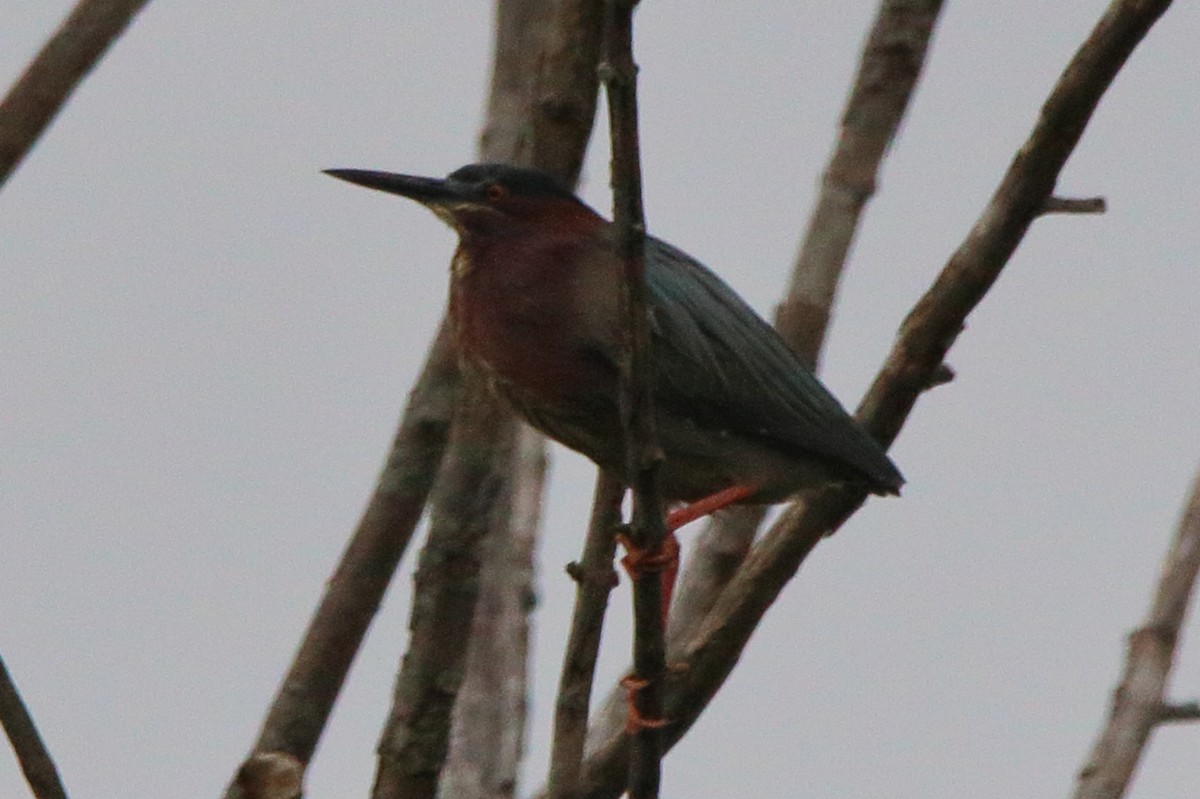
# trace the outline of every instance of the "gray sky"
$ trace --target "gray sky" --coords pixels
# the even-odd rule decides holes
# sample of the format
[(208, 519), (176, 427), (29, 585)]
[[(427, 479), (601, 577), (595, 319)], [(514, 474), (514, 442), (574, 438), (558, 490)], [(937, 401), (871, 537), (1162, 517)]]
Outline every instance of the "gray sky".
[[(0, 194), (0, 537), (0, 649), (31, 706), (74, 797), (216, 796), (247, 749), (327, 576), (367, 497), (443, 303), (452, 234), (414, 204), (336, 183), (318, 170), (341, 165), (440, 175), (472, 159), (487, 82), (491, 12), (486, 2), (355, 3), (353, 13), (316, 3), (226, 3), (151, 2)], [(1110, 91), (1061, 179), (1060, 194), (1107, 196), (1108, 215), (1039, 220), (949, 356), (959, 379), (923, 398), (892, 453), (910, 481), (901, 500), (877, 500), (816, 552), (763, 623), (727, 688), (666, 763), (666, 796), (795, 795), (866, 798), (1064, 796), (1091, 742), (1118, 671), (1125, 635), (1140, 619), (1200, 454), (1200, 252), (1196, 4), (1178, 3), (1157, 26)], [(654, 1), (636, 19), (649, 228), (710, 264), (766, 315), (776, 302), (819, 178), (874, 2), (718, 4)], [(825, 361), (825, 381), (853, 407), (885, 355), (896, 327), (980, 211), (1062, 67), (1106, 4), (1098, 1), (984, 3), (950, 2), (921, 86), (854, 251)], [(308, 779), (310, 797), (365, 796), (407, 621), (411, 554), (361, 655)], [(578, 553), (593, 472), (579, 456), (555, 449), (542, 561), (527, 792), (544, 775), (551, 703), (572, 588), (561, 567)], [(1132, 795), (1164, 799), (1196, 796), (1197, 726), (1160, 729)], [(70, 4), (14, 2), (0, 24), (0, 78), (7, 85), (56, 25)], [(620, 589), (607, 642), (604, 679), (617, 677), (628, 651), (627, 588)], [(606, 137), (596, 137), (585, 174), (584, 197), (608, 213)], [(1200, 694), (1200, 659), (1192, 640), (1175, 673), (1180, 698)], [(24, 795), (16, 765), (0, 754), (0, 797)]]

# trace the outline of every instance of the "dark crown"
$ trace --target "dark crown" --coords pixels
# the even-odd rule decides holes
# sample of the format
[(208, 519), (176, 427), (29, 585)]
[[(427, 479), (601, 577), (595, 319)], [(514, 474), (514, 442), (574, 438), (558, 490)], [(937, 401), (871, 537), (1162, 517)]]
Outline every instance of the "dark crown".
[(448, 180), (470, 184), (498, 183), (508, 189), (514, 196), (569, 200), (575, 202), (581, 202), (570, 190), (550, 175), (539, 170), (499, 163), (475, 163), (457, 169), (448, 176)]

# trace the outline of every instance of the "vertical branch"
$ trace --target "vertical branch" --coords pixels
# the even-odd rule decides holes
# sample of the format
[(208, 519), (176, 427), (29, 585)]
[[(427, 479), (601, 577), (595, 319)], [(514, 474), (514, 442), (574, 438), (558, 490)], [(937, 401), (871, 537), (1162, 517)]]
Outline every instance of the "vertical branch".
[[(667, 535), (659, 475), (663, 455), (657, 444), (654, 422), (644, 261), (645, 226), (642, 202), (636, 92), (636, 67), (632, 50), (632, 16), (635, 4), (634, 0), (607, 0), (605, 6), (605, 33), (600, 75), (606, 87), (612, 143), (612, 164), (617, 254), (625, 268), (622, 289), (622, 362), (620, 406), (629, 480), (634, 496), (630, 539), (634, 547), (657, 552)], [(665, 620), (662, 614), (662, 585), (657, 573), (642, 573), (634, 582), (634, 612), (633, 685), (642, 686), (632, 694), (636, 713), (646, 720), (660, 720), (662, 715), (661, 679), (665, 669)], [(661, 728), (654, 722), (636, 726), (627, 785), (632, 799), (657, 798), (661, 776)]]
[(547, 462), (542, 436), (524, 425), (518, 426), (511, 461), (515, 476), (501, 505), (512, 510), (504, 525), (495, 525), (483, 541), (482, 563), (479, 579), (479, 597), (472, 624), (466, 663), (466, 674), (453, 710), (449, 751), (437, 793), (446, 799), (497, 798), (512, 795), (524, 745), (526, 705), (526, 670), (530, 632), (529, 615), (534, 606), (534, 553), (541, 514), (542, 491)]
[(57, 769), (2, 659), (0, 659), (0, 724), (3, 728), (28, 784), (37, 799), (66, 799), (67, 795), (58, 775)]
[(0, 188), (51, 122), (73, 91), (142, 8), (148, 0), (80, 0), (52, 37), (44, 46), (0, 104)]
[(1129, 636), (1127, 658), (1121, 681), (1113, 693), (1109, 718), (1079, 775), (1075, 799), (1118, 799), (1125, 794), (1153, 728), (1164, 720), (1164, 700), (1168, 679), (1200, 565), (1200, 476), (1198, 472), (1174, 540), (1164, 563), (1151, 607), (1142, 625)]
[(609, 594), (618, 581), (612, 565), (615, 552), (615, 531), (620, 521), (621, 503), (625, 489), (623, 482), (601, 470), (597, 479), (591, 516), (581, 560), (568, 566), (568, 572), (576, 583), (576, 598), (569, 637), (566, 647), (556, 702), (550, 769), (546, 789), (551, 799), (566, 799), (575, 793), (585, 746), (590, 699), (601, 638), (602, 626)]
[[(364, 514), (332, 578), (266, 718), (254, 751), (258, 753), (282, 751), (308, 764), (353, 659), (419, 519), (447, 448), (452, 413), (461, 393), (457, 356), (445, 319), (410, 398), (386, 464)], [(552, 12), (534, 0), (500, 0), (497, 5), (496, 53), (488, 120), (480, 144), (486, 159), (539, 162), (538, 133), (545, 124), (539, 119), (547, 114), (534, 91), (565, 99), (560, 104), (577, 110), (568, 119), (552, 127), (559, 147), (541, 166), (573, 184), (591, 129), (597, 86), (594, 67), (599, 37), (593, 34), (594, 44), (574, 40), (577, 18), (592, 0), (573, 0), (556, 4)], [(518, 484), (509, 496), (527, 496), (540, 491), (540, 470), (517, 470)], [(505, 414), (492, 431), (478, 435), (500, 437), (516, 428), (510, 414)], [(583, 59), (588, 66), (568, 68), (571, 58)], [(496, 471), (507, 476), (508, 463), (496, 462)], [(225, 794), (232, 799), (240, 792), (234, 783)], [(535, 130), (533, 143), (527, 141), (526, 130)], [(523, 677), (514, 691), (523, 696)], [(582, 81), (563, 77), (585, 75)]]
[[(439, 787), (439, 795), (467, 799), (513, 796), (523, 752), (528, 702), (527, 671), (534, 588), (534, 559), (546, 465), (543, 436), (520, 423), (505, 409), (504, 424), (515, 424), (517, 442), (511, 458), (495, 460), (494, 467), (509, 487), (498, 503), (509, 510), (506, 518), (498, 518), (486, 536), (479, 597), (469, 642), (466, 670), (453, 713), (449, 753)], [(486, 122), (480, 138), (480, 154), (483, 161), (503, 161), (535, 166), (571, 186), (576, 182), (593, 125), (598, 87), (596, 68), (600, 45), (600, 15), (597, 0), (563, 0), (551, 4), (536, 0), (500, 0), (495, 4), (496, 18), (494, 62)]]
[[(532, 589), (532, 541), (538, 522), (543, 475), (543, 445), (481, 381), (470, 382), (441, 474), (414, 600), (411, 643), (398, 675), (395, 701), (380, 745), (375, 797), (432, 797), (447, 761), (453, 723), (457, 725), (460, 750), (453, 759), (455, 772), (441, 789), (447, 796), (511, 794), (523, 743), (529, 600)], [(528, 164), (545, 169), (566, 183), (573, 183), (591, 130), (596, 92), (594, 32), (576, 27), (587, 18), (586, 5), (572, 1), (553, 5), (528, 0), (504, 0), (498, 3), (495, 63), (487, 123), (481, 139), (484, 160)], [(549, 128), (560, 138), (556, 149), (541, 146), (542, 131)], [(527, 519), (518, 521), (515, 500), (529, 497)], [(489, 607), (508, 611), (497, 619), (477, 619)], [(463, 689), (468, 697), (461, 713), (451, 715)], [(557, 110), (563, 104), (577, 111), (563, 120)], [(471, 741), (490, 739), (493, 747), (468, 746)], [(480, 572), (484, 551), (490, 553), (487, 573)], [(481, 586), (492, 592), (476, 608)], [(467, 661), (472, 647), (481, 653)]]
[[(816, 205), (810, 217), (783, 301), (776, 308), (775, 325), (781, 336), (805, 363), (816, 366), (831, 317), (837, 286), (866, 205), (874, 193), (880, 167), (914, 93), (943, 0), (882, 0), (863, 48), (854, 82), (847, 98), (833, 155), (826, 167)], [(673, 658), (700, 627), (720, 594), (748, 553), (767, 510), (761, 506), (734, 506), (712, 517), (695, 541), (677, 586), (668, 629), (668, 654)], [(610, 693), (593, 727), (593, 740), (608, 740), (620, 734), (624, 721), (624, 697), (619, 687)]]

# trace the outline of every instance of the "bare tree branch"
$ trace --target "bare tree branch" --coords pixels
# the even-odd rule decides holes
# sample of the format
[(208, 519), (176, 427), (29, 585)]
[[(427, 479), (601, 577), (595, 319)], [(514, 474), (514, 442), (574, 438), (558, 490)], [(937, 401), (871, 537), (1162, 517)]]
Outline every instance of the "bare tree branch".
[(429, 538), (423, 548), (415, 578), (410, 643), (397, 679), (393, 705), (378, 749), (379, 764), (372, 796), (376, 799), (435, 797), (440, 773), (447, 754), (452, 711), (463, 677), (478, 592), (483, 538), (496, 526), (508, 522), (510, 507), (504, 502), (511, 485), (495, 464), (511, 462), (518, 429), (507, 408), (472, 377), (466, 381), (467, 395), (455, 418), (449, 450), (433, 496)]
[(28, 784), (37, 799), (68, 799), (55, 765), (2, 659), (0, 659), (0, 724), (3, 728)]
[[(620, 404), (622, 431), (626, 452), (627, 477), (633, 494), (633, 511), (629, 532), (630, 546), (641, 551), (660, 552), (667, 534), (659, 472), (663, 459), (655, 428), (645, 274), (645, 222), (642, 202), (635, 65), (632, 42), (632, 15), (637, 0), (606, 0), (603, 49), (600, 72), (607, 94), (612, 148), (613, 223), (616, 233), (617, 253), (623, 264)], [(631, 686), (633, 711), (648, 722), (635, 726), (627, 781), (631, 799), (654, 799), (660, 794), (662, 745), (662, 680), (665, 674), (665, 622), (661, 573), (647, 570), (633, 577), (634, 622), (633, 671), (626, 683)]]
[[(546, 460), (543, 436), (518, 423), (517, 444), (513, 460), (494, 463), (500, 477), (511, 481), (510, 514), (496, 522), (488, 534), (479, 605), (476, 609), (466, 672), (453, 717), (450, 750), (438, 794), (458, 799), (511, 797), (515, 791), (526, 726), (529, 618), (534, 606), (534, 557)], [(502, 0), (496, 4), (495, 53), (488, 113), (479, 145), (483, 160), (525, 163), (549, 172), (570, 185), (576, 182), (593, 125), (598, 87), (596, 71), (600, 42), (600, 9), (595, 0), (566, 0), (552, 4), (528, 0)]]
[(27, 68), (0, 104), (0, 188), (47, 128), (77, 86), (145, 4), (148, 0), (80, 0), (69, 15)]
[(1125, 794), (1154, 726), (1165, 721), (1200, 718), (1200, 707), (1165, 706), (1164, 698), (1175, 652), (1200, 567), (1200, 476), (1198, 472), (1172, 545), (1164, 563), (1151, 607), (1142, 625), (1130, 635), (1125, 669), (1119, 684), (1113, 693), (1109, 718), (1079, 775), (1075, 799), (1117, 799)]
[[(891, 444), (916, 401), (935, 375), (970, 311), (982, 300), (1052, 191), (1059, 171), (1078, 141), (1099, 100), (1136, 45), (1170, 4), (1168, 0), (1119, 0), (1111, 5), (1067, 66), (1043, 108), (1035, 128), (1014, 159), (985, 210), (928, 292), (922, 297), (903, 324), (892, 352), (858, 410), (859, 419), (881, 442)], [(839, 526), (862, 504), (863, 495), (831, 486), (811, 493), (791, 506), (755, 548), (722, 594), (697, 636), (684, 648), (683, 669), (668, 683), (664, 709), (673, 722), (666, 738), (670, 746), (687, 731), (727, 676), (763, 614), (818, 541)], [(629, 749), (623, 736), (600, 740), (585, 764), (581, 794), (590, 797), (615, 797), (620, 791)]]
[(1052, 197), (1047, 199), (1042, 209), (1043, 214), (1057, 213), (1070, 214), (1100, 214), (1106, 211), (1107, 205), (1104, 197), (1076, 198)]
[[(512, 797), (517, 781), (518, 766), (523, 752), (527, 697), (526, 678), (529, 638), (529, 615), (534, 606), (533, 564), (546, 466), (545, 446), (540, 434), (523, 425), (518, 427), (513, 460), (516, 476), (509, 489), (515, 494), (501, 505), (512, 508), (507, 527), (497, 526), (484, 538), (479, 598), (471, 631), (465, 677), (454, 707), (449, 751), (437, 794), (448, 799)], [(508, 535), (494, 535), (498, 529)]]
[(1171, 704), (1164, 704), (1160, 707), (1157, 719), (1158, 723), (1171, 723), (1200, 721), (1200, 702), (1192, 701), (1187, 703)]
[[(412, 392), (389, 455), (367, 507), (330, 580), (291, 665), (270, 708), (253, 751), (257, 753), (287, 753), (306, 765), (311, 757), (347, 673), (422, 512), (443, 455), (460, 382), (448, 324), (444, 321)], [(236, 778), (227, 789), (226, 797), (240, 796)]]
[(565, 651), (556, 702), (553, 740), (547, 790), (551, 799), (566, 799), (574, 794), (584, 753), (590, 701), (604, 618), (610, 592), (617, 583), (617, 576), (613, 569), (616, 529), (620, 522), (622, 500), (625, 490), (623, 482), (603, 471), (599, 471), (588, 529), (581, 562), (569, 564), (568, 571), (576, 583), (576, 596), (570, 632)]
[[(802, 360), (815, 368), (830, 320), (838, 283), (865, 207), (875, 191), (880, 166), (913, 95), (942, 4), (941, 0), (882, 0), (864, 47), (855, 79), (844, 110), (835, 150), (825, 170), (820, 193), (797, 257), (785, 298), (776, 309), (776, 328)], [(707, 616), (719, 594), (748, 553), (766, 512), (761, 506), (732, 507), (715, 515), (696, 540), (676, 593), (669, 625), (668, 658), (674, 658)], [(593, 725), (595, 738), (608, 739), (622, 728), (625, 720), (624, 692), (619, 688), (611, 691)]]
[(304, 768), (300, 761), (287, 753), (270, 752), (253, 754), (241, 765), (234, 779), (243, 799), (301, 799)]
[[(288, 674), (272, 706), (255, 747), (255, 752), (285, 751), (308, 763), (346, 674), (421, 513), (445, 451), (460, 380), (451, 331), (445, 319), (410, 398), (387, 463), (365, 513), (323, 597)], [(576, 27), (588, 4), (585, 0), (557, 3), (552, 11), (532, 0), (502, 0), (497, 7), (497, 49), (488, 122), (480, 144), (485, 159), (523, 161), (534, 157), (542, 167), (573, 184), (591, 129), (591, 114), (573, 113), (568, 120), (545, 109), (555, 103), (539, 103), (539, 98), (559, 97), (559, 107), (594, 108), (598, 84), (593, 70), (599, 45), (579, 38)], [(538, 131), (553, 129), (557, 145), (542, 156), (537, 137), (505, 136), (500, 131)], [(533, 490), (530, 471), (518, 472), (513, 496), (527, 496)], [(513, 422), (509, 413), (494, 433), (499, 437), (510, 435)], [(534, 12), (545, 18), (542, 24), (528, 24)], [(497, 470), (509, 476), (509, 464), (496, 464)], [(586, 63), (591, 53), (587, 69), (574, 65), (573, 58)], [(585, 73), (586, 81), (567, 79)], [(237, 797), (236, 785), (226, 795)]]

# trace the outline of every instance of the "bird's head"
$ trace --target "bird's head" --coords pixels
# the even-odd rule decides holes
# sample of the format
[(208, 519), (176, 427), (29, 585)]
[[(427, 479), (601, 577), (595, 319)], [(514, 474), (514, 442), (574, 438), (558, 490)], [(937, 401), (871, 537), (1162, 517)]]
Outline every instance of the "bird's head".
[(576, 219), (596, 218), (596, 214), (565, 187), (548, 174), (532, 169), (496, 163), (480, 163), (461, 167), (444, 178), (421, 177), (378, 171), (351, 169), (328, 169), (325, 174), (359, 185), (403, 196), (423, 204), (464, 237), (474, 234), (492, 235), (529, 230), (529, 226), (553, 225), (556, 229)]

